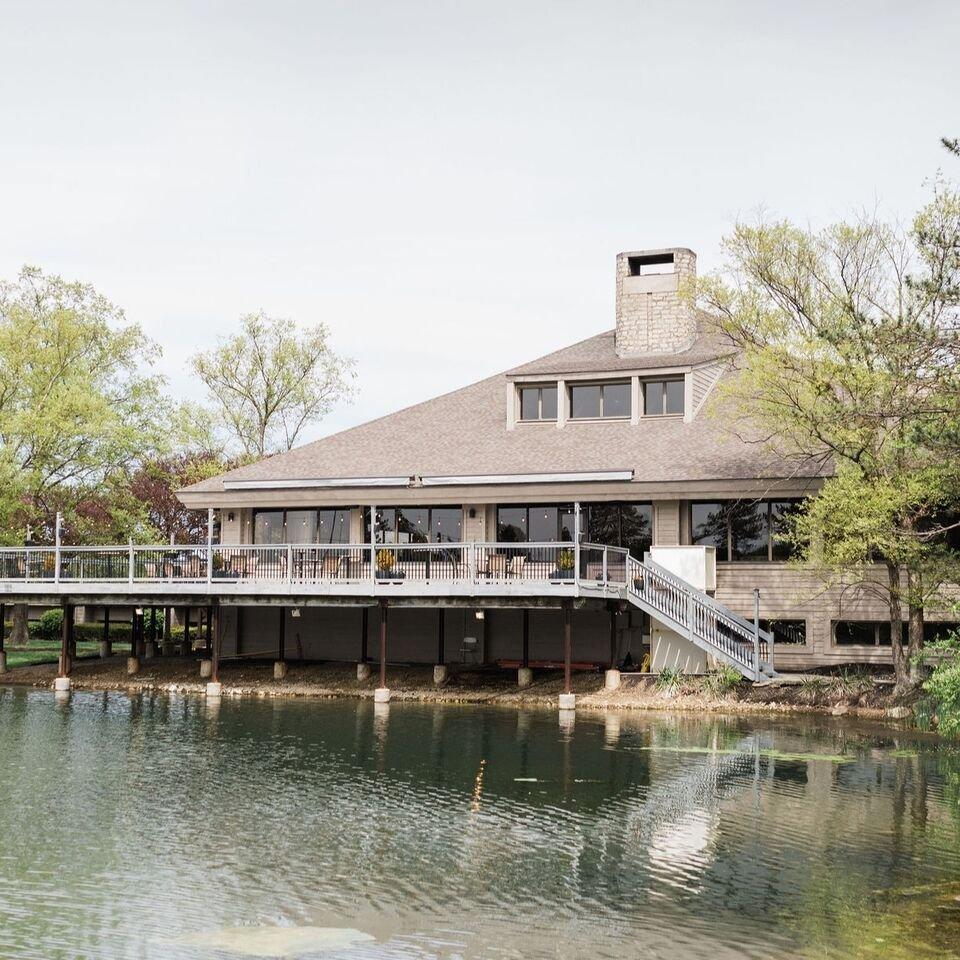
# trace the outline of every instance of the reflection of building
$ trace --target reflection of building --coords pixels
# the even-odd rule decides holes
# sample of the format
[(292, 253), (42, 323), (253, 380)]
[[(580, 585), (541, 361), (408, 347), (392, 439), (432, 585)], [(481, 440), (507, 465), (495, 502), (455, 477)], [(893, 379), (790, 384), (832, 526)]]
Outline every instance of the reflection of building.
[[(563, 604), (572, 600), (573, 661), (603, 662), (641, 653), (666, 635), (670, 649), (661, 662), (692, 662), (680, 642), (690, 634), (700, 664), (704, 652), (752, 670), (753, 590), (761, 589), (763, 628), (773, 628), (777, 666), (792, 667), (854, 659), (887, 660), (884, 605), (878, 597), (821, 593), (812, 577), (786, 566), (787, 550), (775, 537), (785, 514), (819, 482), (728, 433), (722, 420), (708, 414), (729, 351), (685, 296), (697, 268), (693, 252), (680, 248), (618, 255), (616, 263), (616, 328), (469, 386), (183, 490), (186, 505), (212, 511), (220, 542), (208, 556), (205, 549), (142, 553), (114, 547), (97, 557), (76, 553), (65, 556), (55, 599), (83, 594), (80, 583), (126, 580), (161, 603), (222, 604), (223, 654), (273, 654), (281, 637), (276, 604), (298, 605), (302, 614), (282, 627), (290, 649), (307, 658), (354, 659), (379, 638), (379, 617), (362, 611), (390, 605), (390, 658), (428, 662), (467, 656), (486, 661), (556, 661), (562, 656)], [(676, 556), (685, 586), (629, 565), (650, 550), (684, 545), (694, 548), (685, 559), (663, 551), (653, 559), (667, 565)], [(10, 555), (2, 578), (50, 581), (52, 572)], [(716, 601), (688, 589), (691, 557), (700, 557), (700, 584)]]

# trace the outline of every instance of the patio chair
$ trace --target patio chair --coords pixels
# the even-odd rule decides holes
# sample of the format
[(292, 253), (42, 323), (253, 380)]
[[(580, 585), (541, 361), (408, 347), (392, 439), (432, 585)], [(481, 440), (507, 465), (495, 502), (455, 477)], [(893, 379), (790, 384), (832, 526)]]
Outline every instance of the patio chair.
[(518, 579), (522, 577), (527, 558), (525, 555), (518, 554), (511, 559), (509, 567), (509, 572), (511, 576)]
[(508, 558), (500, 554), (494, 554), (489, 557), (488, 564), (488, 575), (490, 579), (495, 580), (504, 579), (506, 575)]
[(340, 574), (342, 557), (329, 555), (322, 558), (320, 574), (321, 578), (332, 578), (336, 577)]

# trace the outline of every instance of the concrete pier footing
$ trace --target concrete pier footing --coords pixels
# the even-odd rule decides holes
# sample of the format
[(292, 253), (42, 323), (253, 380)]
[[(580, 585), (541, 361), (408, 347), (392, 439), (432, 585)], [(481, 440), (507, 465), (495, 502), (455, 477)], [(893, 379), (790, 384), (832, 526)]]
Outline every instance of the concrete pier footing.
[(391, 692), (389, 688), (381, 687), (374, 690), (374, 703), (386, 703), (390, 702)]
[(112, 645), (110, 641), (100, 641), (99, 648), (99, 658), (104, 659), (109, 658), (112, 654)]
[(174, 652), (174, 645), (172, 641), (164, 641), (161, 645), (161, 655), (164, 657), (172, 657)]
[(54, 681), (54, 690), (57, 692), (69, 692), (71, 688), (71, 681), (69, 677), (57, 677)]
[(146, 641), (144, 645), (144, 659), (152, 659), (156, 657), (157, 651), (157, 646), (155, 641)]
[(218, 682), (208, 682), (205, 690), (207, 698), (220, 698), (222, 694), (222, 684)]
[(447, 665), (442, 664), (434, 665), (433, 676), (433, 681), (436, 686), (443, 686), (448, 681), (449, 673)]
[(288, 673), (288, 664), (284, 661), (279, 660), (274, 662), (273, 667), (273, 675), (275, 680), (281, 680), (285, 679)]
[(519, 667), (517, 674), (517, 684), (520, 689), (525, 688), (530, 686), (533, 681), (533, 672), (531, 668), (527, 667)]
[(212, 675), (212, 661), (207, 659), (199, 661), (200, 679), (209, 679)]
[(571, 711), (575, 710), (576, 704), (576, 695), (572, 693), (560, 693), (558, 705), (561, 711)]
[(371, 675), (371, 664), (364, 662), (357, 663), (357, 681), (365, 681), (369, 679)]
[(619, 689), (621, 682), (621, 675), (619, 669), (609, 669), (605, 671), (604, 682), (605, 690), (612, 691)]
[(127, 657), (126, 670), (128, 675), (135, 675), (139, 673), (140, 669), (140, 661), (138, 657)]

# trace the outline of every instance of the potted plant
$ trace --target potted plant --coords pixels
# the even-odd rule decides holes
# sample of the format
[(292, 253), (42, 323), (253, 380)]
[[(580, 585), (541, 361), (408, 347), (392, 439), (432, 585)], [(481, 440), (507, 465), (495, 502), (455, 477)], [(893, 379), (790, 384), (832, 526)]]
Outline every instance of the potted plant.
[(557, 580), (566, 579), (572, 579), (574, 570), (575, 559), (573, 550), (568, 549), (564, 549), (558, 552), (556, 559), (556, 568), (553, 572), (551, 579)]
[(396, 559), (394, 552), (386, 549), (379, 549), (376, 554), (376, 575), (378, 580), (394, 580), (403, 579), (404, 574), (395, 568)]

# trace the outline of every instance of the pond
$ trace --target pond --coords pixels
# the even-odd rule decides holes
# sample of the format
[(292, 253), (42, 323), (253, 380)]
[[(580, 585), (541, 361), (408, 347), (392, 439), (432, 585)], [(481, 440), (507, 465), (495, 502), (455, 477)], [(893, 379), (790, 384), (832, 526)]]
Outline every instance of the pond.
[(49, 960), (84, 957), (179, 960), (247, 956), (382, 958), (817, 958), (960, 957), (960, 752), (926, 737), (838, 720), (694, 717), (689, 715), (579, 714), (571, 725), (552, 711), (338, 701), (226, 700), (218, 706), (190, 696), (77, 693), (60, 701), (48, 692), (0, 688), (0, 956)]

